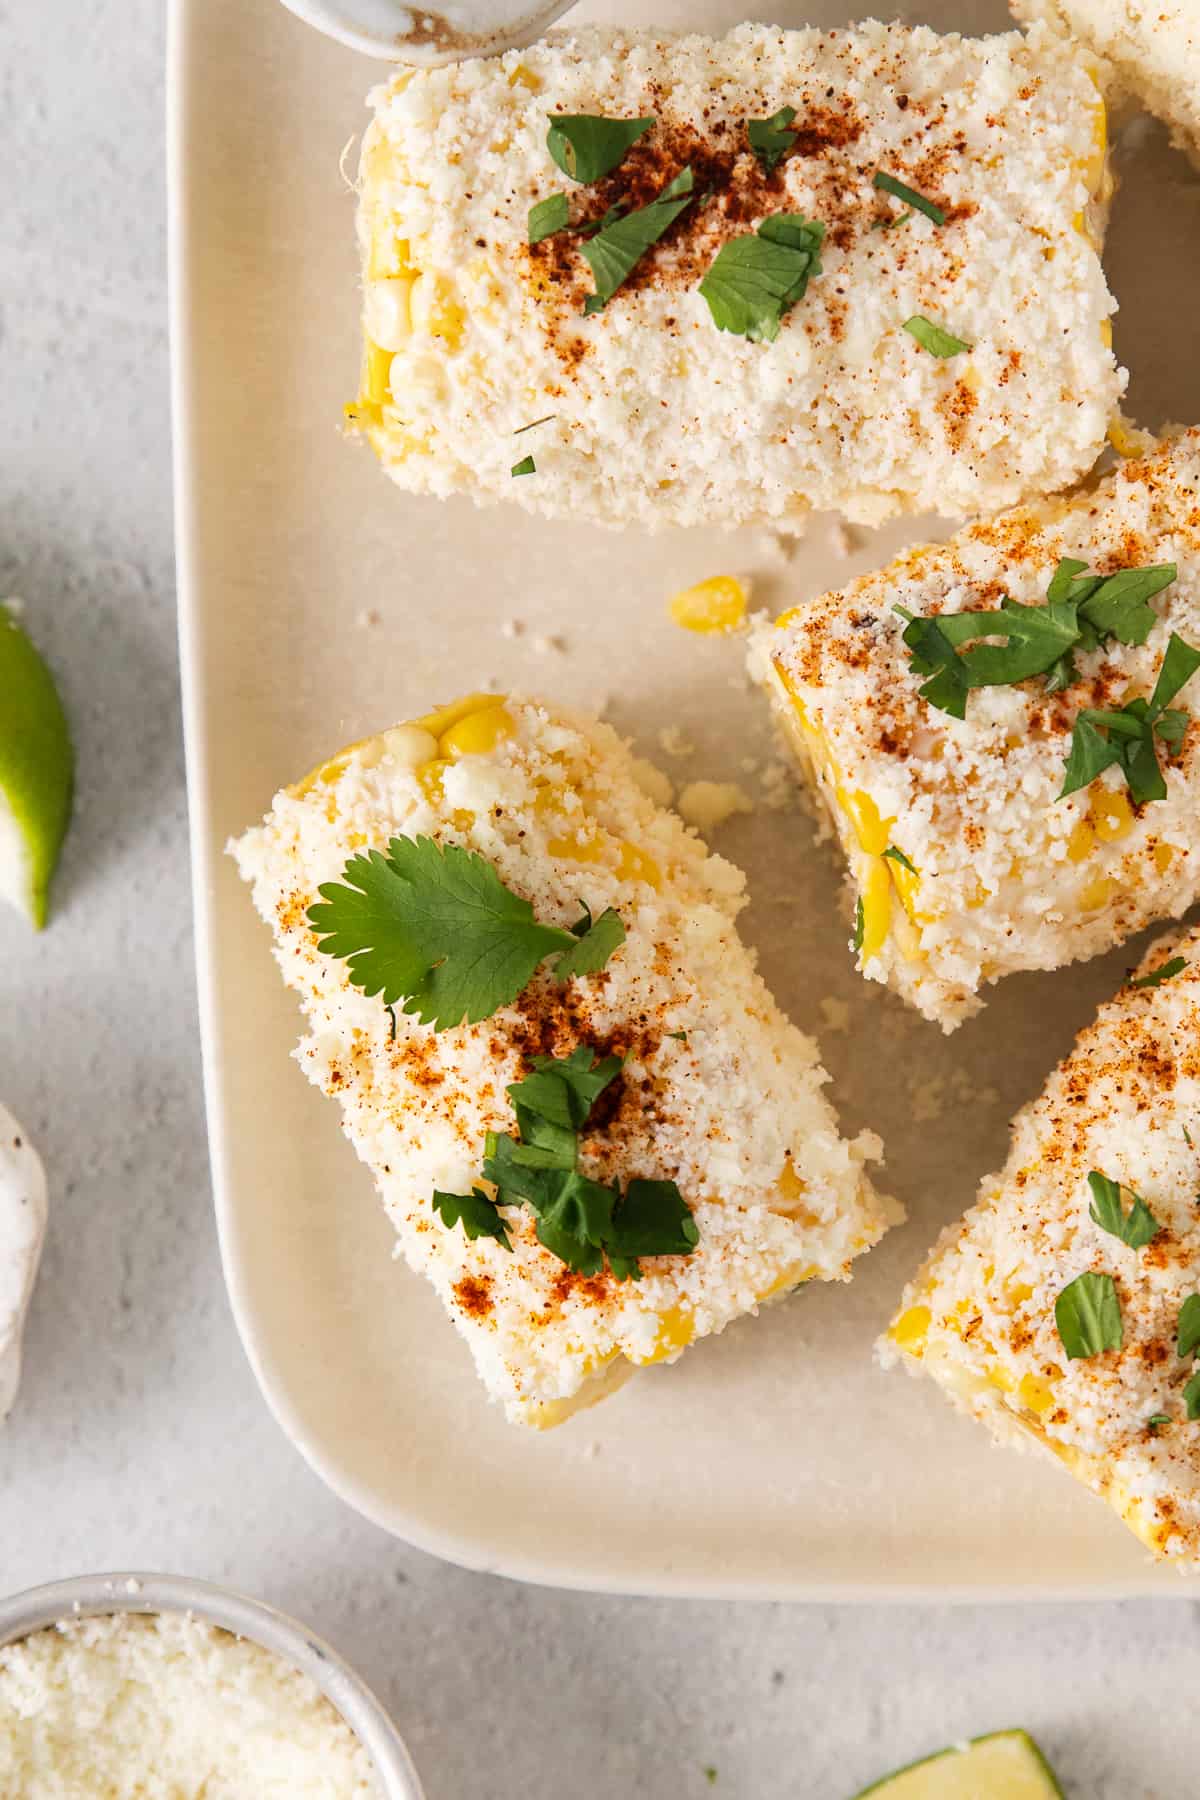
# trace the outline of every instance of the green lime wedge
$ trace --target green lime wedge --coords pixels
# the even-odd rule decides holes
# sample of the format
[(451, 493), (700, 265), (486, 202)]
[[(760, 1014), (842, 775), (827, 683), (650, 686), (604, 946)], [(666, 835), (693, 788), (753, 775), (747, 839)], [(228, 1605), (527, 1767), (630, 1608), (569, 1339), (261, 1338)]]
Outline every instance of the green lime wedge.
[(1017, 1729), (990, 1734), (950, 1748), (900, 1770), (863, 1791), (854, 1800), (921, 1800), (1062, 1800), (1062, 1790), (1036, 1743), (1025, 1731)]
[(46, 925), (49, 887), (70, 817), (73, 784), (74, 758), (66, 717), (50, 672), (27, 636), (0, 603), (0, 894), (24, 912), (36, 930)]

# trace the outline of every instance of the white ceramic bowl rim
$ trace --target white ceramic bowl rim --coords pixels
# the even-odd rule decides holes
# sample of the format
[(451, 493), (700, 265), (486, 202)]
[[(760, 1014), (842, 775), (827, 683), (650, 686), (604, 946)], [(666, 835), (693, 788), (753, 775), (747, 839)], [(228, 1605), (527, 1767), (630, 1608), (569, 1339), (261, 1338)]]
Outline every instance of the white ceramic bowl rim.
[(139, 1572), (86, 1575), (40, 1586), (0, 1600), (0, 1649), (63, 1620), (119, 1614), (188, 1613), (262, 1646), (309, 1676), (362, 1742), (372, 1762), (382, 1800), (424, 1800), (420, 1783), (406, 1748), (388, 1713), (364, 1682), (332, 1648), (302, 1624), (266, 1604), (201, 1580)]

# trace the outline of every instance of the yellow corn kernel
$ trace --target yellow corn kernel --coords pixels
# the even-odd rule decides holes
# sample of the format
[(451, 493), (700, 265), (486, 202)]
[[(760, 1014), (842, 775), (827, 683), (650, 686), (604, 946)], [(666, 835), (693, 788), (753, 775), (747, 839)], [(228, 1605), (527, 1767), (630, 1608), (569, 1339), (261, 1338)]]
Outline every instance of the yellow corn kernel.
[(626, 840), (615, 840), (590, 822), (573, 832), (547, 840), (547, 849), (551, 855), (571, 861), (587, 864), (608, 864), (624, 880), (645, 882), (656, 890), (661, 884), (661, 872), (655, 860), (637, 846)]
[(1040, 1415), (1050, 1410), (1055, 1405), (1055, 1398), (1052, 1388), (1048, 1382), (1031, 1374), (1026, 1374), (1020, 1381), (1018, 1395), (1021, 1404), (1031, 1411)]
[(368, 341), (382, 349), (393, 353), (400, 350), (411, 334), (410, 297), (412, 284), (410, 280), (399, 276), (373, 279), (367, 282), (364, 292), (364, 319)]
[(354, 402), (343, 405), (343, 417), (350, 430), (369, 430), (380, 427), (382, 423), (382, 407), (368, 402)]
[(1133, 427), (1118, 414), (1109, 424), (1107, 432), (1108, 441), (1116, 452), (1124, 458), (1135, 458), (1149, 453), (1155, 446), (1156, 441), (1152, 433)]
[(507, 78), (509, 87), (520, 85), (532, 92), (539, 92), (543, 85), (541, 78), (532, 71), (523, 63), (519, 63)]
[(1106, 876), (1098, 876), (1088, 883), (1081, 892), (1079, 897), (1080, 905), (1084, 911), (1097, 911), (1107, 904), (1115, 890), (1116, 884), (1112, 879)]
[(818, 1216), (804, 1204), (810, 1185), (799, 1175), (789, 1154), (785, 1159), (777, 1184), (777, 1197), (772, 1209), (802, 1223), (815, 1226), (819, 1223)]
[(1103, 842), (1114, 842), (1125, 836), (1132, 828), (1134, 821), (1133, 811), (1126, 796), (1118, 791), (1098, 790), (1091, 800), (1090, 815), (1096, 836)]
[(1102, 342), (1105, 348), (1111, 349), (1113, 342), (1113, 335), (1111, 321), (1107, 319), (1101, 321), (1099, 329)]
[[(1104, 99), (1097, 100), (1093, 128), (1093, 148), (1084, 165), (1085, 178), (1091, 191), (1096, 194), (1102, 187), (1106, 171), (1106, 159), (1108, 139), (1107, 110)], [(1098, 77), (1093, 73), (1092, 78), (1099, 85)]]
[(1017, 1385), (1014, 1379), (1002, 1365), (994, 1365), (988, 1373), (988, 1379), (990, 1383), (1004, 1393), (1010, 1393), (1014, 1391)]
[(849, 794), (839, 787), (836, 796), (839, 805), (851, 821), (860, 848), (869, 855), (880, 856), (889, 847), (891, 826), (896, 822), (894, 818), (882, 819), (873, 798), (861, 789)]
[(390, 375), (392, 352), (368, 339), (366, 345), (363, 398), (373, 405), (382, 406), (390, 398)]
[(756, 1297), (759, 1302), (766, 1302), (814, 1278), (819, 1272), (815, 1265), (792, 1265), (766, 1287), (757, 1293)]
[(411, 277), (416, 271), (410, 259), (410, 248), (408, 240), (396, 238), (389, 223), (385, 222), (383, 229), (372, 229), (365, 276), (371, 281), (399, 277)]
[(891, 919), (891, 897), (892, 887), (887, 865), (881, 857), (873, 857), (861, 893), (862, 915), (862, 939), (860, 949), (860, 960), (864, 964), (880, 951), (887, 938)]
[(993, 895), (993, 891), (989, 889), (982, 883), (976, 880), (973, 889), (965, 898), (965, 904), (968, 909), (975, 910), (983, 906)]
[(1019, 1283), (1008, 1286), (1008, 1297), (1011, 1305), (1015, 1307), (1020, 1305), (1032, 1298), (1034, 1290), (1030, 1285)]
[(1168, 870), (1175, 855), (1179, 853), (1178, 847), (1164, 842), (1160, 842), (1154, 846), (1153, 857), (1156, 868), (1160, 873), (1164, 873)]
[(1080, 863), (1090, 855), (1095, 846), (1096, 836), (1089, 819), (1081, 818), (1076, 823), (1069, 837), (1067, 847), (1067, 858), (1074, 863)]
[(437, 743), (441, 757), (456, 759), (463, 756), (486, 754), (494, 750), (497, 744), (515, 733), (516, 727), (514, 719), (503, 704), (494, 704), (488, 708), (471, 713), (458, 721), (442, 733)]
[(465, 318), (463, 311), (454, 301), (445, 282), (432, 272), (426, 271), (414, 281), (409, 297), (409, 310), (414, 329), (442, 339), (450, 350), (456, 350), (461, 342)]
[(672, 1307), (660, 1316), (654, 1348), (647, 1354), (633, 1359), (641, 1366), (649, 1366), (674, 1356), (691, 1342), (695, 1334), (693, 1315), (682, 1307)]
[(917, 1305), (908, 1309), (895, 1320), (890, 1329), (889, 1335), (894, 1343), (902, 1349), (915, 1353), (923, 1343), (932, 1320), (931, 1310), (925, 1305)]
[(626, 839), (620, 843), (617, 867), (617, 873), (623, 880), (642, 881), (656, 890), (661, 886), (661, 872), (654, 858)]
[(440, 739), (448, 729), (471, 714), (489, 709), (503, 704), (506, 697), (502, 695), (475, 692), (410, 722), (426, 730), (436, 739)]
[(676, 594), (668, 603), (669, 616), (680, 627), (699, 634), (729, 633), (741, 626), (746, 616), (747, 599), (743, 586), (734, 576), (721, 575), (712, 577)]

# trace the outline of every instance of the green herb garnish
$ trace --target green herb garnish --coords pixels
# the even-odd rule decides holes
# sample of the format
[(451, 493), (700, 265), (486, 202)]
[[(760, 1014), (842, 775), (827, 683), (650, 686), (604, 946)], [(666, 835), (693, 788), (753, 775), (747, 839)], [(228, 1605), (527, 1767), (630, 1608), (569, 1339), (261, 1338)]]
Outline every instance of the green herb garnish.
[(889, 858), (895, 861), (916, 877), (919, 872), (909, 858), (897, 846), (889, 845), (883, 853), (885, 859)]
[(747, 138), (765, 172), (770, 175), (794, 143), (794, 135), (788, 128), (796, 116), (796, 108), (785, 105), (767, 119), (746, 121)]
[(736, 237), (724, 243), (698, 286), (716, 326), (754, 341), (774, 341), (785, 313), (804, 296), (810, 278), (821, 273), (820, 251), (825, 229), (822, 223), (805, 219), (802, 215), (780, 213), (763, 220), (755, 233)]
[(853, 939), (853, 947), (856, 953), (860, 953), (863, 946), (865, 927), (865, 916), (863, 900), (860, 895), (856, 901), (855, 924)]
[(1185, 1299), (1180, 1309), (1177, 1326), (1177, 1354), (1180, 1359), (1185, 1359), (1195, 1353), (1200, 1344), (1200, 1295), (1192, 1295)]
[(1186, 1416), (1189, 1421), (1194, 1421), (1200, 1417), (1200, 1372), (1192, 1376), (1184, 1387), (1183, 1394), (1186, 1410)]
[(629, 149), (655, 122), (653, 117), (629, 120), (611, 119), (596, 115), (574, 115), (552, 114), (547, 139), (547, 149), (555, 164), (572, 179), (580, 183), (595, 183), (620, 163)]
[(1128, 1214), (1124, 1213), (1121, 1184), (1097, 1171), (1088, 1174), (1088, 1182), (1093, 1196), (1088, 1215), (1096, 1225), (1132, 1249), (1144, 1247), (1163, 1229), (1141, 1198), (1129, 1190), (1132, 1204)]
[(594, 1051), (582, 1045), (565, 1058), (535, 1056), (531, 1075), (507, 1088), (517, 1119), (518, 1137), (487, 1134), (483, 1176), (496, 1187), (496, 1206), (528, 1206), (536, 1216), (538, 1241), (580, 1275), (600, 1274), (606, 1262), (618, 1280), (639, 1278), (641, 1256), (689, 1254), (700, 1239), (691, 1211), (673, 1181), (631, 1180), (624, 1191), (591, 1179), (578, 1170), (579, 1136), (597, 1099), (621, 1071), (622, 1059), (614, 1055), (593, 1063)]
[(528, 242), (532, 246), (567, 228), (569, 220), (569, 208), (567, 196), (561, 193), (556, 193), (536, 203), (530, 208), (528, 216)]
[(593, 923), (588, 913), (575, 931), (539, 924), (530, 903), (504, 886), (492, 865), (479, 854), (454, 845), (441, 847), (429, 837), (391, 839), (386, 855), (377, 850), (349, 859), (340, 882), (325, 883), (318, 889), (323, 901), (307, 910), (322, 952), (348, 961), (351, 981), (369, 995), (380, 993), (386, 1006), (403, 1000), (403, 1010), (440, 1030), (487, 1018), (519, 996), (544, 958), (554, 955), (553, 975), (562, 980), (599, 968), (626, 935), (617, 915), (609, 909)]
[(512, 1249), (507, 1226), (496, 1204), (483, 1190), (477, 1188), (469, 1195), (456, 1195), (435, 1191), (432, 1200), (432, 1206), (447, 1227), (452, 1228), (461, 1221), (467, 1239), (474, 1240), (486, 1237), (495, 1238), (507, 1251)]
[(1150, 701), (1139, 697), (1117, 710), (1083, 709), (1076, 718), (1060, 798), (1087, 786), (1108, 768), (1116, 765), (1124, 776), (1134, 802), (1140, 805), (1164, 798), (1167, 791), (1155, 741), (1161, 739), (1171, 755), (1180, 751), (1190, 718), (1185, 710), (1169, 708), (1169, 703), (1200, 666), (1200, 652), (1172, 632)]
[(1152, 1435), (1157, 1435), (1158, 1427), (1171, 1424), (1171, 1416), (1161, 1413), (1156, 1413), (1148, 1417), (1146, 1424)]
[(920, 315), (914, 315), (904, 322), (903, 329), (911, 335), (924, 350), (940, 359), (947, 359), (961, 353), (970, 351), (972, 346)]
[(893, 217), (885, 217), (874, 220), (871, 226), (871, 230), (894, 230), (910, 222), (914, 215), (910, 210)]
[(692, 202), (694, 178), (690, 167), (685, 167), (654, 201), (639, 209), (602, 223), (596, 234), (581, 245), (581, 252), (591, 268), (596, 290), (585, 302), (584, 313), (590, 314), (601, 310), (622, 285), (644, 253), (660, 239), (679, 215)]
[(1123, 1345), (1123, 1328), (1119, 1300), (1111, 1275), (1087, 1271), (1078, 1276), (1061, 1291), (1055, 1303), (1055, 1319), (1060, 1339), (1069, 1359), (1087, 1358), (1109, 1350), (1120, 1350)]
[[(917, 617), (898, 605), (895, 610), (908, 623), (902, 639), (911, 652), (913, 671), (933, 677), (919, 690), (922, 698), (955, 717), (964, 718), (967, 693), (973, 688), (1013, 684), (1037, 675), (1044, 676), (1047, 691), (1060, 691), (1078, 677), (1073, 653), (1098, 649), (1111, 636), (1128, 645), (1143, 644), (1157, 618), (1147, 600), (1177, 578), (1174, 564), (1125, 570), (1106, 576), (1081, 576), (1087, 565), (1077, 559), (1062, 558), (1049, 584), (1044, 603), (1028, 606), (1005, 597), (999, 608)], [(1003, 645), (985, 643), (988, 638), (1005, 638)]]
[(1182, 971), (1188, 965), (1185, 958), (1178, 956), (1171, 959), (1145, 975), (1131, 980), (1130, 985), (1135, 988), (1154, 988)]
[(1193, 1141), (1189, 1130), (1186, 1126), (1182, 1126), (1182, 1131), (1185, 1142), (1189, 1148), (1194, 1148)]
[(535, 458), (531, 455), (527, 455), (511, 467), (510, 473), (512, 477), (518, 477), (536, 473)]
[(877, 171), (873, 179), (873, 186), (894, 196), (922, 213), (939, 226), (945, 223), (946, 215), (943, 209), (904, 183), (882, 171)]

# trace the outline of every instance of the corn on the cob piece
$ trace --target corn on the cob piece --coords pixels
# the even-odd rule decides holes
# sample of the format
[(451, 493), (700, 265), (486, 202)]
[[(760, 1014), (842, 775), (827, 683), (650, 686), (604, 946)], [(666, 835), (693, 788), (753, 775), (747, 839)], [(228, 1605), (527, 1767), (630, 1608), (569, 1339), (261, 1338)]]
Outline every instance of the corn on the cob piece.
[[(400, 74), (377, 91), (361, 158), (359, 229), (363, 267), (365, 347), (360, 395), (348, 411), (398, 485), (417, 493), (515, 499), (533, 512), (619, 524), (795, 522), (816, 505), (868, 523), (912, 509), (976, 515), (1069, 485), (1095, 461), (1125, 382), (1109, 348), (1110, 299), (1098, 255), (1109, 193), (1103, 103), (1085, 60), (1051, 34), (973, 40), (872, 23), (830, 34), (745, 24), (722, 39), (580, 29), (497, 59)], [(823, 224), (822, 267), (771, 343), (718, 330), (698, 286), (721, 246), (785, 211)], [(581, 316), (593, 282), (572, 230), (527, 244), (530, 206), (567, 189), (572, 226), (650, 201), (687, 166), (696, 197), (598, 314)], [(656, 121), (597, 185), (575, 185), (558, 170), (545, 143), (555, 113)], [(746, 124), (794, 108), (787, 155), (769, 172), (750, 149)], [(904, 329), (916, 314), (958, 335), (971, 349), (941, 361)], [(873, 185), (878, 172), (919, 191), (947, 215), (940, 224)]]
[[(514, 1421), (544, 1427), (613, 1389), (634, 1366), (675, 1359), (686, 1345), (810, 1279), (847, 1279), (852, 1258), (875, 1242), (895, 1214), (863, 1172), (879, 1141), (839, 1139), (816, 1048), (780, 1015), (735, 931), (743, 878), (637, 786), (635, 759), (607, 725), (484, 694), (352, 748), (276, 799), (268, 819), (232, 847), (261, 914), (272, 927), (283, 977), (298, 992), (311, 1029), (297, 1053), (308, 1077), (341, 1103), (345, 1131), (372, 1172), (409, 1263), (429, 1277), (470, 1345), (483, 1380)], [(394, 1040), (386, 1007), (350, 985), (345, 964), (319, 951), (305, 909), (356, 850), (422, 834), (479, 851), (547, 925), (616, 907), (628, 934), (601, 974), (561, 985), (544, 973), (491, 1019), (438, 1032), (397, 1010)], [(673, 1179), (692, 1208), (700, 1242), (690, 1255), (647, 1258), (640, 1281), (577, 1275), (537, 1242), (529, 1212), (507, 1212), (513, 1248), (445, 1226), (430, 1208), (433, 1191), (469, 1194), (480, 1178), (486, 1133), (513, 1131), (507, 1086), (528, 1074), (534, 1052), (564, 1056), (581, 1044), (626, 1057), (600, 1125), (582, 1135), (583, 1171), (599, 1180)]]
[[(1143, 461), (1126, 463), (1093, 489), (968, 528), (944, 545), (910, 549), (889, 566), (790, 614), (756, 639), (755, 660), (787, 733), (822, 798), (845, 849), (860, 918), (859, 966), (868, 977), (887, 983), (948, 1031), (980, 1007), (979, 988), (1017, 969), (1052, 969), (1103, 952), (1155, 919), (1179, 916), (1200, 894), (1200, 726), (1190, 724), (1177, 759), (1166, 762), (1166, 798), (1137, 806), (1116, 769), (1060, 799), (1076, 716), (1084, 709), (1111, 708), (1152, 690), (1172, 632), (1200, 647), (1200, 432), (1191, 431)], [(1101, 574), (1141, 565), (1176, 564), (1178, 577), (1152, 601), (1159, 619), (1140, 648), (1120, 643), (1075, 656), (1080, 679), (1053, 694), (1039, 678), (972, 691), (961, 721), (918, 696), (926, 676), (913, 670), (896, 607), (921, 616), (998, 608), (1004, 595), (1031, 606), (1043, 602), (1059, 559), (1071, 557)], [(1196, 703), (1193, 680), (1178, 704)]]
[(1170, 125), (1175, 142), (1200, 166), (1200, 14), (1194, 0), (1157, 0), (1149, 9), (1139, 0), (1009, 0), (1014, 16), (1029, 23), (1045, 23), (1065, 33), (1105, 60), (1104, 84), (1119, 98), (1123, 89)]
[[(1131, 981), (1083, 1032), (1038, 1099), (1017, 1115), (1007, 1167), (983, 1181), (975, 1208), (946, 1231), (910, 1285), (882, 1347), (883, 1361), (929, 1374), (958, 1406), (983, 1421), (1002, 1442), (1042, 1445), (1097, 1494), (1159, 1555), (1200, 1567), (1200, 1421), (1200, 1394), (1187, 1398), (1198, 1367), (1193, 1350), (1177, 1355), (1181, 1309), (1200, 1286), (1200, 931), (1158, 942), (1146, 955), (1136, 979), (1162, 977), (1140, 988)], [(1072, 1357), (1055, 1321), (1059, 1296), (1080, 1275), (1112, 1279), (1123, 1345)], [(1120, 1186), (1120, 1212), (1102, 1210), (1088, 1178), (1095, 1173)], [(1152, 1216), (1141, 1233), (1128, 1229), (1136, 1196)], [(1129, 1243), (1111, 1231), (1123, 1216)]]

